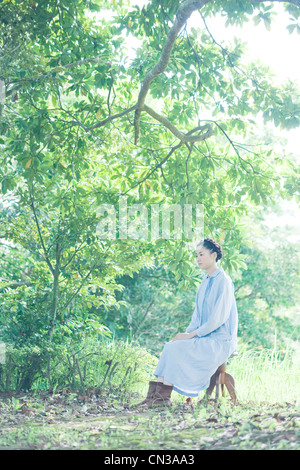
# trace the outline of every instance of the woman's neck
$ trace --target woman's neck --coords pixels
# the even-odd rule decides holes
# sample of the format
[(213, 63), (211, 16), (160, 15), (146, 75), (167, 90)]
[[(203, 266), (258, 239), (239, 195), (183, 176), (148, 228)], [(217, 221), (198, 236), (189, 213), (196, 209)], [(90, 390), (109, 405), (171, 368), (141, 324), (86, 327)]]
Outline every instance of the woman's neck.
[(213, 265), (213, 266), (209, 268), (206, 270), (207, 274), (207, 275), (211, 276), (215, 270), (216, 271), (218, 268), (218, 266), (217, 265)]

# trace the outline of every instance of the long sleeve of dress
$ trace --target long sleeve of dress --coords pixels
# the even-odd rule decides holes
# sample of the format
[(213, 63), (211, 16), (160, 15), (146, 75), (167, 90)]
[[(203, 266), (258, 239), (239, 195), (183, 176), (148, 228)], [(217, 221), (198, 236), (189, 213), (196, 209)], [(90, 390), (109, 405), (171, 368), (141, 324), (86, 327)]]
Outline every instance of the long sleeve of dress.
[(234, 298), (234, 291), (232, 281), (229, 279), (224, 279), (224, 282), (220, 289), (220, 293), (215, 302), (214, 305), (211, 305), (211, 312), (209, 317), (207, 321), (200, 326), (196, 331), (197, 336), (201, 337), (209, 334), (217, 329), (222, 325), (228, 320), (230, 314), (231, 308)]
[(188, 333), (192, 332), (196, 330), (198, 326), (197, 315), (197, 306), (194, 310), (191, 321), (186, 330), (187, 334)]

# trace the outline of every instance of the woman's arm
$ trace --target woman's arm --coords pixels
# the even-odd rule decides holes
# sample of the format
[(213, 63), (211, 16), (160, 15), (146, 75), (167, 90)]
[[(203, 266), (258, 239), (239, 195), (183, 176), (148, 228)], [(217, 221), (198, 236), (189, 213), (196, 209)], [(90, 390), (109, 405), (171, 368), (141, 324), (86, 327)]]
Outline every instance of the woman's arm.
[[(199, 337), (207, 335), (221, 326), (229, 317), (232, 304), (234, 297), (234, 291), (231, 279), (224, 279), (224, 283), (222, 287), (222, 291), (217, 300), (214, 306), (212, 306), (213, 311), (209, 318), (207, 322), (206, 322), (197, 329), (196, 323), (192, 321), (185, 333), (178, 333), (172, 340), (172, 341), (188, 339), (191, 339), (197, 336)], [(188, 329), (193, 329), (193, 331), (188, 332)]]
[(198, 325), (199, 327), (197, 320), (197, 306), (196, 306), (193, 313), (192, 318), (190, 323), (186, 329), (185, 333), (190, 333), (197, 329)]
[(224, 279), (224, 282), (221, 288), (221, 292), (215, 304), (211, 306), (212, 311), (207, 321), (196, 330), (196, 335), (200, 337), (205, 336), (209, 334), (217, 329), (226, 322), (229, 317), (232, 305), (234, 298), (234, 290), (233, 285), (231, 279), (226, 278), (228, 279)]
[(172, 341), (188, 339), (191, 339), (197, 335), (197, 330), (194, 331), (189, 333), (185, 332), (186, 333), (178, 333), (172, 340)]

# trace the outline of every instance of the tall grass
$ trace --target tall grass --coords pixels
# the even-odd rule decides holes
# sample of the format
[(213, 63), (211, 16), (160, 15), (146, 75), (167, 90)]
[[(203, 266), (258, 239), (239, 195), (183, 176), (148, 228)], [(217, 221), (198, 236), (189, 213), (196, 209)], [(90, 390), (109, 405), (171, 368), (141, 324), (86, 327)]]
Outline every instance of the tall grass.
[[(300, 374), (299, 361), (294, 350), (288, 348), (284, 351), (277, 349), (275, 341), (273, 349), (264, 349), (258, 350), (252, 349), (243, 343), (239, 345), (237, 356), (233, 357), (228, 361), (227, 368), (227, 372), (233, 376), (235, 380), (238, 402), (242, 404), (247, 402), (260, 403), (284, 403), (286, 402), (299, 404), (300, 390)], [(147, 389), (147, 383), (142, 381), (133, 389), (142, 395), (146, 393)], [(171, 401), (175, 403), (185, 403), (186, 397), (173, 392)], [(149, 377), (145, 379), (156, 380), (150, 376), (151, 368), (148, 366), (148, 371)], [(199, 398), (204, 397), (205, 391), (199, 393)], [(229, 398), (228, 392), (225, 392), (225, 396)]]
[(272, 350), (264, 349), (259, 351), (255, 350), (250, 350), (245, 347), (241, 347), (238, 355), (230, 360), (227, 367), (227, 371), (235, 378), (237, 395), (240, 402), (247, 401), (276, 403), (283, 402), (295, 402), (299, 403), (300, 391), (300, 374), (299, 363), (295, 355), (295, 351), (287, 350), (283, 352), (276, 349), (276, 344)]
[[(79, 388), (94, 387), (106, 393), (112, 393), (121, 400), (131, 395), (136, 396), (144, 396), (147, 390), (149, 380), (155, 380), (153, 374), (158, 358), (152, 355), (136, 342), (107, 340), (98, 341), (90, 340), (80, 347), (78, 353), (70, 358), (71, 352), (58, 358), (52, 373), (52, 378), (56, 388), (70, 388), (75, 390)], [(237, 356), (232, 358), (228, 361), (227, 370), (235, 379), (238, 402), (273, 403), (294, 402), (299, 403), (300, 391), (300, 369), (295, 350), (289, 349), (285, 351), (277, 349), (275, 340), (274, 349), (252, 350), (243, 343), (239, 345)], [(45, 376), (36, 379), (32, 389), (35, 390), (48, 389), (49, 384)], [(175, 403), (184, 402), (186, 398), (173, 392), (172, 399)], [(77, 366), (72, 367), (75, 357)], [(201, 392), (199, 398), (203, 396), (205, 392)]]
[[(69, 389), (75, 392), (91, 389), (96, 389), (97, 393), (112, 394), (121, 398), (128, 393), (135, 390), (140, 391), (141, 384), (145, 384), (149, 380), (151, 372), (155, 367), (156, 359), (146, 350), (134, 341), (126, 341), (103, 338), (101, 340), (94, 338), (87, 338), (75, 347), (71, 347), (63, 349), (58, 357), (54, 358), (51, 370), (52, 387), (54, 391), (58, 390)], [(44, 390), (48, 390), (50, 386), (49, 381), (45, 373), (36, 378), (31, 389), (35, 391)]]

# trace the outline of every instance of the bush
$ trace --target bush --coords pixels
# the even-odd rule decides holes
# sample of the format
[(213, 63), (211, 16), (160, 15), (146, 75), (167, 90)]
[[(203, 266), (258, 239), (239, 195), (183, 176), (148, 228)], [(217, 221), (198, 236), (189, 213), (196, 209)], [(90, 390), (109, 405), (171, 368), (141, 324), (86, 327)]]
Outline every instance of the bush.
[[(79, 343), (71, 346), (54, 345), (50, 348), (43, 350), (36, 347), (11, 348), (7, 346), (6, 361), (2, 366), (0, 378), (0, 391), (18, 390), (51, 390), (68, 389), (82, 392), (89, 389), (93, 389), (99, 394), (113, 391), (122, 394), (134, 391), (140, 384), (148, 381), (154, 370), (157, 360), (136, 342), (118, 341), (106, 339), (87, 338)], [(30, 381), (25, 379), (30, 377)]]

